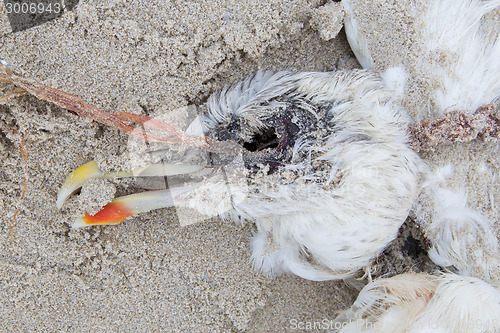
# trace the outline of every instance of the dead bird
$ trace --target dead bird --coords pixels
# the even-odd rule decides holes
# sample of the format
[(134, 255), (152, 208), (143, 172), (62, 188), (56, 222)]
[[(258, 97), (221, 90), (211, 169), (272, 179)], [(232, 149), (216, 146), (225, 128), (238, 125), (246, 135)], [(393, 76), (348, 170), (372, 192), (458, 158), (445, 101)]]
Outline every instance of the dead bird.
[[(363, 70), (322, 73), (259, 72), (212, 95), (205, 110), (183, 134), (164, 123), (128, 114), (104, 115), (93, 109), (93, 119), (104, 120), (130, 132), (130, 127), (123, 126), (120, 119), (134, 120), (148, 127), (161, 128), (168, 136), (150, 136), (152, 140), (181, 142), (207, 154), (207, 158), (198, 165), (187, 159), (160, 163), (138, 170), (148, 175), (203, 174), (201, 180), (166, 190), (145, 192), (115, 199), (96, 214), (78, 219), (75, 227), (118, 223), (129, 216), (161, 207), (180, 206), (190, 207), (208, 216), (219, 216), (228, 220), (254, 222), (257, 230), (252, 240), (252, 260), (257, 269), (267, 274), (287, 272), (312, 280), (325, 280), (349, 277), (370, 264), (396, 236), (399, 228), (406, 218), (417, 193), (419, 156), (408, 147), (408, 120), (401, 111), (392, 91), (386, 89), (378, 76)], [(93, 161), (74, 171), (62, 186), (57, 202), (58, 206), (87, 179), (132, 175), (136, 171), (104, 175)], [(39, 97), (58, 95), (52, 101), (69, 100), (65, 95), (40, 84), (34, 90), (32, 82), (19, 87)], [(84, 101), (63, 103), (67, 108), (73, 103), (80, 107)], [(88, 115), (87, 107), (83, 107), (82, 115)], [(10, 71), (10, 81), (16, 75)]]
[[(420, 158), (410, 149), (408, 131), (409, 120), (400, 109), (400, 90), (386, 88), (378, 75), (363, 70), (317, 73), (261, 72), (224, 89), (210, 98), (206, 109), (185, 132), (156, 119), (120, 112), (111, 115), (101, 111), (78, 98), (22, 77), (3, 66), (0, 80), (18, 86), (11, 96), (29, 93), (132, 135), (151, 141), (173, 144), (182, 143), (207, 154), (201, 162), (190, 160), (190, 153), (178, 160), (163, 162), (130, 171), (105, 174), (91, 161), (70, 175), (58, 194), (58, 207), (88, 179), (130, 176), (139, 173), (143, 175), (173, 175), (184, 174), (202, 179), (166, 190), (136, 194), (115, 199), (96, 214), (87, 214), (75, 223), (76, 227), (100, 224), (116, 224), (135, 214), (163, 207), (188, 207), (208, 216), (219, 216), (229, 220), (254, 222), (257, 228), (252, 244), (252, 258), (256, 268), (268, 274), (289, 272), (311, 280), (324, 280), (349, 277), (368, 265), (395, 237), (398, 229), (407, 216), (419, 190), (417, 184), (423, 167)], [(126, 122), (134, 122), (164, 132), (158, 134), (132, 127)]]

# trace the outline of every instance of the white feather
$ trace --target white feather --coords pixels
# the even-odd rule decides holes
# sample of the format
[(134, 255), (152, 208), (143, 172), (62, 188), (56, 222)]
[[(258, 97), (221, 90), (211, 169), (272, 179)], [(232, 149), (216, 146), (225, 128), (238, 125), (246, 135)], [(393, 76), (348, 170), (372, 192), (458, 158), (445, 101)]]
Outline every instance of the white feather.
[(433, 275), (425, 274), (402, 274), (391, 278), (379, 279), (370, 283), (361, 291), (352, 307), (337, 317), (335, 327), (343, 327), (337, 332), (368, 332), (372, 333), (383, 332), (420, 332), (444, 332), (448, 333), (495, 332), (500, 331), (500, 291), (478, 279), (470, 277), (463, 277), (452, 274)]
[(374, 62), (372, 58), (371, 54), (366, 37), (362, 34), (359, 28), (358, 22), (355, 16), (352, 6), (352, 0), (343, 0), (342, 2), (344, 9), (345, 13), (344, 20), (344, 26), (347, 38), (351, 48), (356, 57), (358, 61), (364, 69), (370, 69), (374, 67)]
[(457, 190), (453, 191), (443, 187), (447, 177), (451, 174), (453, 168), (449, 165), (440, 169), (434, 174), (428, 172), (427, 180), (424, 184), (423, 189), (413, 209), (417, 223), (421, 225), (426, 237), (431, 243), (429, 254), (430, 258), (438, 265), (445, 267), (453, 266), (461, 275), (467, 275), (480, 278), (500, 286), (500, 257), (498, 241), (492, 223), (480, 213), (467, 205), (467, 196), (464, 190)]
[(380, 74), (383, 80), (386, 87), (391, 90), (395, 92), (397, 96), (402, 98), (405, 90), (406, 82), (408, 79), (409, 74), (408, 73), (403, 66), (399, 66), (395, 67), (390, 67), (382, 72)]
[[(363, 68), (381, 71), (391, 66), (405, 67), (417, 92), (406, 91), (407, 94), (419, 99), (418, 106), (412, 102), (411, 106), (419, 110), (410, 110), (418, 119), (430, 115), (438, 116), (448, 111), (456, 110), (474, 112), (482, 106), (492, 102), (500, 96), (500, 29), (488, 29), (483, 23), (484, 16), (500, 7), (500, 0), (441, 0), (411, 3), (405, 11), (406, 18), (400, 29), (394, 29), (387, 38), (396, 40), (409, 41), (404, 44), (395, 42), (391, 44), (377, 43), (380, 32), (368, 26), (365, 20), (358, 20), (358, 16), (367, 14), (357, 12), (356, 2), (349, 0), (343, 0), (345, 14), (345, 28), (349, 43), (353, 51)], [(391, 20), (392, 11), (386, 11), (387, 20)], [(403, 58), (405, 52), (410, 55)], [(401, 19), (397, 15), (394, 20)]]
[(500, 96), (500, 35), (499, 30), (489, 31), (482, 27), (481, 20), (483, 16), (500, 6), (500, 1), (496, 0), (485, 1), (477, 0), (443, 0), (431, 2), (425, 14), (425, 25), (423, 32), (426, 51), (424, 70), (434, 77), (436, 88), (433, 93), (441, 113), (450, 110), (469, 110), (473, 112), (485, 104), (490, 103)]

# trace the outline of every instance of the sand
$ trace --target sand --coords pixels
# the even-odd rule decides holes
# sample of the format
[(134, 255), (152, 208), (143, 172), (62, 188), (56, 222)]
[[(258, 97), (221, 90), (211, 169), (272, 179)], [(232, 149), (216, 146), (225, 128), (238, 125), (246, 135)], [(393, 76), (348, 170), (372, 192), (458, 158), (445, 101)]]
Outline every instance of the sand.
[[(67, 175), (79, 165), (94, 159), (106, 170), (122, 169), (129, 160), (128, 137), (97, 123), (83, 120), (73, 113), (29, 96), (23, 96), (1, 106), (0, 167), (0, 332), (47, 331), (109, 332), (130, 331), (209, 331), (237, 332), (291, 331), (301, 323), (333, 320), (337, 310), (350, 306), (358, 293), (357, 289), (343, 282), (313, 282), (287, 275), (271, 278), (254, 272), (250, 263), (249, 240), (253, 230), (251, 225), (241, 226), (216, 219), (181, 227), (175, 209), (164, 209), (141, 215), (116, 226), (73, 230), (69, 226), (81, 209), (77, 196), (73, 196), (60, 211), (55, 204), (57, 192)], [(12, 33), (4, 11), (0, 5), (0, 57), (31, 78), (76, 95), (106, 111), (118, 110), (156, 116), (191, 105), (203, 105), (210, 94), (227, 84), (259, 69), (287, 69), (299, 71), (325, 71), (360, 67), (350, 50), (340, 24), (342, 16), (338, 4), (304, 0), (232, 1), (140, 1), (99, 1), (85, 0), (58, 19), (21, 32)], [(412, 227), (408, 229), (379, 262), (379, 274), (393, 274), (410, 269), (429, 269), (427, 260), (419, 255), (413, 262), (400, 250)], [(29, 155), (28, 165), (29, 181), (24, 201), (19, 204), (23, 183), (23, 160), (17, 142), (21, 135), (25, 140)], [(117, 195), (135, 192), (140, 186), (131, 179), (116, 183)], [(12, 242), (9, 231), (11, 220), (19, 207)]]

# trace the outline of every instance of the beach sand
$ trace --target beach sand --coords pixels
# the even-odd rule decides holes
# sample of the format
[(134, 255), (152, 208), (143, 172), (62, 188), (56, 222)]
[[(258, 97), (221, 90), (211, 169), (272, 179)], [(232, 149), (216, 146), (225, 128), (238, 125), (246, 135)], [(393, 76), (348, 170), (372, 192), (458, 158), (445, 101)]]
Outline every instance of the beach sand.
[[(249, 240), (253, 231), (253, 225), (242, 226), (214, 219), (181, 227), (175, 209), (162, 209), (132, 218), (119, 225), (73, 230), (69, 226), (82, 209), (77, 195), (71, 197), (61, 211), (55, 205), (57, 192), (68, 174), (82, 164), (94, 159), (106, 170), (123, 168), (129, 158), (128, 137), (114, 129), (79, 118), (76, 114), (30, 96), (22, 96), (0, 106), (0, 120), (7, 129), (0, 133), (0, 249), (0, 332), (48, 331), (107, 332), (130, 331), (244, 331), (253, 332), (288, 331), (315, 321), (328, 325), (338, 310), (351, 306), (359, 290), (341, 281), (314, 282), (287, 275), (270, 278), (256, 272), (251, 268)], [(85, 0), (59, 18), (34, 28), (12, 33), (4, 9), (0, 5), (0, 57), (26, 76), (75, 95), (107, 112), (122, 111), (158, 116), (191, 105), (203, 105), (210, 94), (258, 69), (287, 69), (297, 71), (328, 71), (360, 67), (349, 48), (341, 24), (342, 14), (336, 2), (295, 0), (239, 1), (139, 1), (99, 1)], [(425, 258), (410, 259), (400, 251), (410, 227), (379, 261), (380, 273), (395, 274), (411, 268), (415, 271), (426, 270), (431, 266)], [(29, 153), (28, 166), (29, 182), (24, 200), (19, 204), (23, 183), (23, 157), (17, 144), (19, 136), (24, 138)], [(132, 180), (117, 181), (117, 194), (131, 193), (141, 188)], [(19, 208), (12, 240), (9, 226), (17, 208)]]

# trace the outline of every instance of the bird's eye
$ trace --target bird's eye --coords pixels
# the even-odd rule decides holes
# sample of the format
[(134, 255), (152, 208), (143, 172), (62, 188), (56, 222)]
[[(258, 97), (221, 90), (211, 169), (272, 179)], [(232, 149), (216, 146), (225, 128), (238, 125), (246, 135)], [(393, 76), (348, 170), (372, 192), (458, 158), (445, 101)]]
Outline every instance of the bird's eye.
[(261, 151), (268, 148), (278, 148), (279, 140), (274, 127), (271, 127), (255, 134), (249, 142), (244, 142), (243, 145), (244, 148), (251, 152), (256, 152)]

